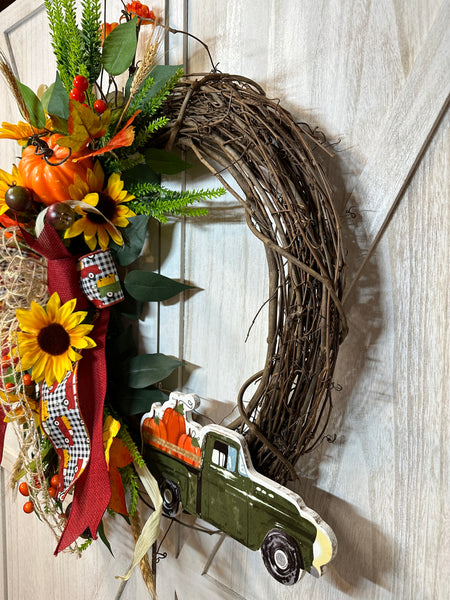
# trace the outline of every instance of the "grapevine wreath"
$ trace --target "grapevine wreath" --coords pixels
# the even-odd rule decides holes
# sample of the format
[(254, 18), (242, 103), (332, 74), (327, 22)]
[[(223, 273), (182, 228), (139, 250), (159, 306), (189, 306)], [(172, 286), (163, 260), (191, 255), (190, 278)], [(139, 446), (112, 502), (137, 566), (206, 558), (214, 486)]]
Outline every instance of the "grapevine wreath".
[[(162, 501), (150, 460), (139, 451), (138, 415), (164, 405), (169, 396), (159, 383), (182, 363), (162, 353), (139, 355), (128, 323), (139, 318), (143, 302), (164, 301), (188, 288), (185, 284), (133, 267), (143, 249), (150, 217), (165, 223), (169, 215), (200, 218), (206, 210), (196, 205), (199, 200), (218, 198), (226, 189), (242, 205), (249, 230), (263, 242), (269, 270), (267, 355), (264, 367), (243, 383), (237, 398), (238, 417), (227, 427), (243, 435), (255, 470), (281, 486), (296, 477), (295, 464), (323, 439), (330, 412), (332, 381), (339, 346), (347, 332), (341, 301), (344, 282), (344, 254), (341, 231), (330, 188), (318, 159), (327, 146), (318, 132), (295, 122), (292, 116), (250, 79), (215, 72), (185, 76), (179, 66), (155, 66), (158, 47), (166, 29), (157, 14), (139, 2), (127, 3), (117, 23), (102, 23), (99, 0), (84, 0), (79, 30), (72, 1), (45, 1), (58, 69), (55, 82), (34, 92), (16, 78), (5, 56), (1, 55), (0, 68), (18, 104), (23, 121), (2, 124), (0, 137), (14, 139), (23, 147), (21, 159), (11, 172), (0, 171), (0, 300), (1, 304), (0, 455), (7, 424), (14, 430), (20, 447), (10, 483), (28, 498), (23, 508), (48, 524), (58, 540), (55, 553), (65, 550), (80, 554), (98, 536), (108, 545), (101, 522), (107, 512), (120, 513), (130, 522), (137, 543), (132, 568), (140, 562), (148, 588), (154, 591), (146, 553), (158, 535)], [(184, 150), (211, 170), (223, 188), (176, 192), (161, 185), (161, 175), (180, 172), (189, 166), (174, 150)], [(197, 468), (201, 462), (192, 437), (185, 430), (181, 439), (166, 442), (171, 453)], [(143, 486), (155, 509), (143, 527), (136, 505)], [(138, 37), (145, 37), (143, 57), (136, 59)], [(157, 420), (160, 450), (164, 445), (162, 427)], [(125, 85), (121, 90), (116, 79), (126, 72)]]

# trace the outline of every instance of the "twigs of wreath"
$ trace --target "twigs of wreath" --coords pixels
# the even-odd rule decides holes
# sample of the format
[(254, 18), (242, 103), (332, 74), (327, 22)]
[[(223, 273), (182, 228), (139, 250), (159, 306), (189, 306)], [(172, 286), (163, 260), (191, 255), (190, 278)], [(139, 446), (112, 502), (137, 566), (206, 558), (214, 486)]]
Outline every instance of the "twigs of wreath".
[[(316, 155), (328, 151), (322, 135), (295, 121), (277, 102), (269, 99), (258, 85), (247, 78), (218, 73), (193, 75), (180, 80), (164, 107), (164, 113), (171, 120), (162, 140), (168, 150), (174, 145), (192, 152), (220, 181), (223, 186), (243, 205), (248, 228), (264, 245), (269, 269), (268, 314), (268, 345), (264, 368), (243, 383), (237, 399), (239, 416), (230, 426), (245, 433), (255, 466), (260, 472), (281, 483), (296, 477), (295, 466), (300, 456), (312, 450), (323, 438), (330, 414), (332, 381), (339, 346), (348, 331), (341, 300), (344, 284), (344, 252), (339, 220), (332, 202), (332, 191)], [(234, 185), (222, 176), (225, 170), (233, 177)]]

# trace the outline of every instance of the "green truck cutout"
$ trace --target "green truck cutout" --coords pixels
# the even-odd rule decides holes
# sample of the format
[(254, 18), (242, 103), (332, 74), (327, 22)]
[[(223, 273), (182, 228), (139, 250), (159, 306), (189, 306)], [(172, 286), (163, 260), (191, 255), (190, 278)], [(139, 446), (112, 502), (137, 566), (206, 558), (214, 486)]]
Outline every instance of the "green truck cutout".
[(151, 411), (142, 417), (141, 428), (144, 445), (144, 456), (159, 485), (163, 501), (163, 513), (171, 518), (183, 510), (208, 522), (252, 550), (261, 550), (263, 561), (269, 573), (282, 584), (293, 585), (298, 581), (301, 571), (306, 571), (317, 577), (323, 574), (325, 565), (329, 563), (336, 553), (337, 543), (332, 529), (311, 509), (307, 507), (300, 496), (257, 472), (253, 466), (245, 438), (237, 432), (216, 424), (201, 426), (192, 420), (192, 412), (198, 404), (197, 395), (174, 392), (164, 404), (154, 404)]

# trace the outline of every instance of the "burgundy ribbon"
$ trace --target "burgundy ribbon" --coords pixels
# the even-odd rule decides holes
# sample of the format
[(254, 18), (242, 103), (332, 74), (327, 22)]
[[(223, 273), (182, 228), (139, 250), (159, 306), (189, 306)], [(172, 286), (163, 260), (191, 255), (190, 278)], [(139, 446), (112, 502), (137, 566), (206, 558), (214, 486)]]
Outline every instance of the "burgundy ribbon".
[[(91, 454), (87, 466), (76, 482), (71, 509), (67, 524), (56, 548), (55, 555), (73, 543), (88, 527), (95, 540), (99, 524), (108, 505), (111, 495), (110, 483), (104, 454), (102, 430), (103, 426), (103, 409), (106, 390), (106, 373), (105, 340), (109, 317), (109, 309), (102, 309), (90, 336), (96, 343), (96, 347), (84, 351), (78, 367), (78, 392), (79, 404), (91, 441)], [(75, 297), (77, 300), (76, 310), (82, 310), (91, 306), (78, 284), (77, 257), (70, 254), (54, 229), (49, 223), (45, 223), (44, 229), (36, 240), (26, 232), (22, 232), (28, 245), (48, 260), (48, 290), (50, 295), (57, 291), (63, 304)]]
[(2, 407), (0, 407), (0, 466), (1, 464), (3, 455), (4, 441), (6, 430), (7, 424), (4, 420), (5, 415), (4, 414)]

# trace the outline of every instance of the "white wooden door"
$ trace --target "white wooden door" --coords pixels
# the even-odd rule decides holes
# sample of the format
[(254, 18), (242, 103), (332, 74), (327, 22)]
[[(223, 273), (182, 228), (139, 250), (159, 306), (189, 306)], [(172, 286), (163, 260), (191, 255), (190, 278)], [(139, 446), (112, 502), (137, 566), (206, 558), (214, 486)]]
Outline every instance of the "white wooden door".
[[(445, 600), (450, 583), (449, 488), (450, 445), (448, 300), (449, 230), (449, 121), (446, 106), (449, 90), (450, 0), (227, 0), (167, 0), (161, 3), (173, 28), (187, 30), (207, 43), (220, 71), (243, 74), (256, 80), (298, 118), (322, 129), (330, 141), (340, 140), (333, 164), (328, 165), (348, 249), (348, 294), (346, 300), (350, 331), (339, 355), (333, 418), (328, 430), (338, 436), (334, 444), (325, 443), (299, 463), (300, 494), (331, 524), (338, 537), (340, 551), (323, 578), (317, 581), (308, 575), (290, 589), (275, 583), (265, 571), (260, 556), (234, 542), (174, 524), (160, 547), (168, 556), (158, 563), (157, 576), (159, 599), (215, 598), (343, 600), (350, 597), (365, 600)], [(203, 290), (180, 301), (149, 310), (141, 329), (141, 347), (181, 357), (188, 363), (172, 384), (202, 396), (203, 412), (219, 421), (232, 410), (240, 383), (260, 367), (265, 353), (264, 314), (257, 321), (246, 344), (245, 336), (258, 309), (266, 300), (264, 251), (253, 239), (232, 199), (213, 206), (208, 217), (198, 221), (174, 221), (153, 232), (146, 264), (170, 277), (181, 278)], [(54, 539), (36, 519), (25, 515), (7, 487), (12, 454), (7, 453), (1, 477), (1, 553), (0, 586), (4, 600), (57, 598), (98, 599), (144, 599), (147, 593), (137, 571), (125, 587), (113, 577), (126, 571), (133, 551), (131, 535), (117, 518), (106, 525), (115, 559), (99, 541), (79, 561), (68, 554), (53, 558)], [(14, 59), (20, 78), (32, 88), (53, 81), (54, 67), (42, 1), (22, 0), (1, 13), (2, 47)], [(184, 62), (189, 73), (211, 69), (200, 44), (179, 34), (170, 37), (163, 61)], [(216, 184), (197, 167), (184, 182), (175, 180), (169, 184), (198, 187)], [(1, 88), (1, 120), (14, 121), (19, 117), (5, 89)], [(0, 167), (9, 169), (17, 151), (14, 143), (0, 142)], [(108, 21), (117, 20), (120, 0), (108, 1)], [(162, 521), (162, 535), (170, 522)]]

